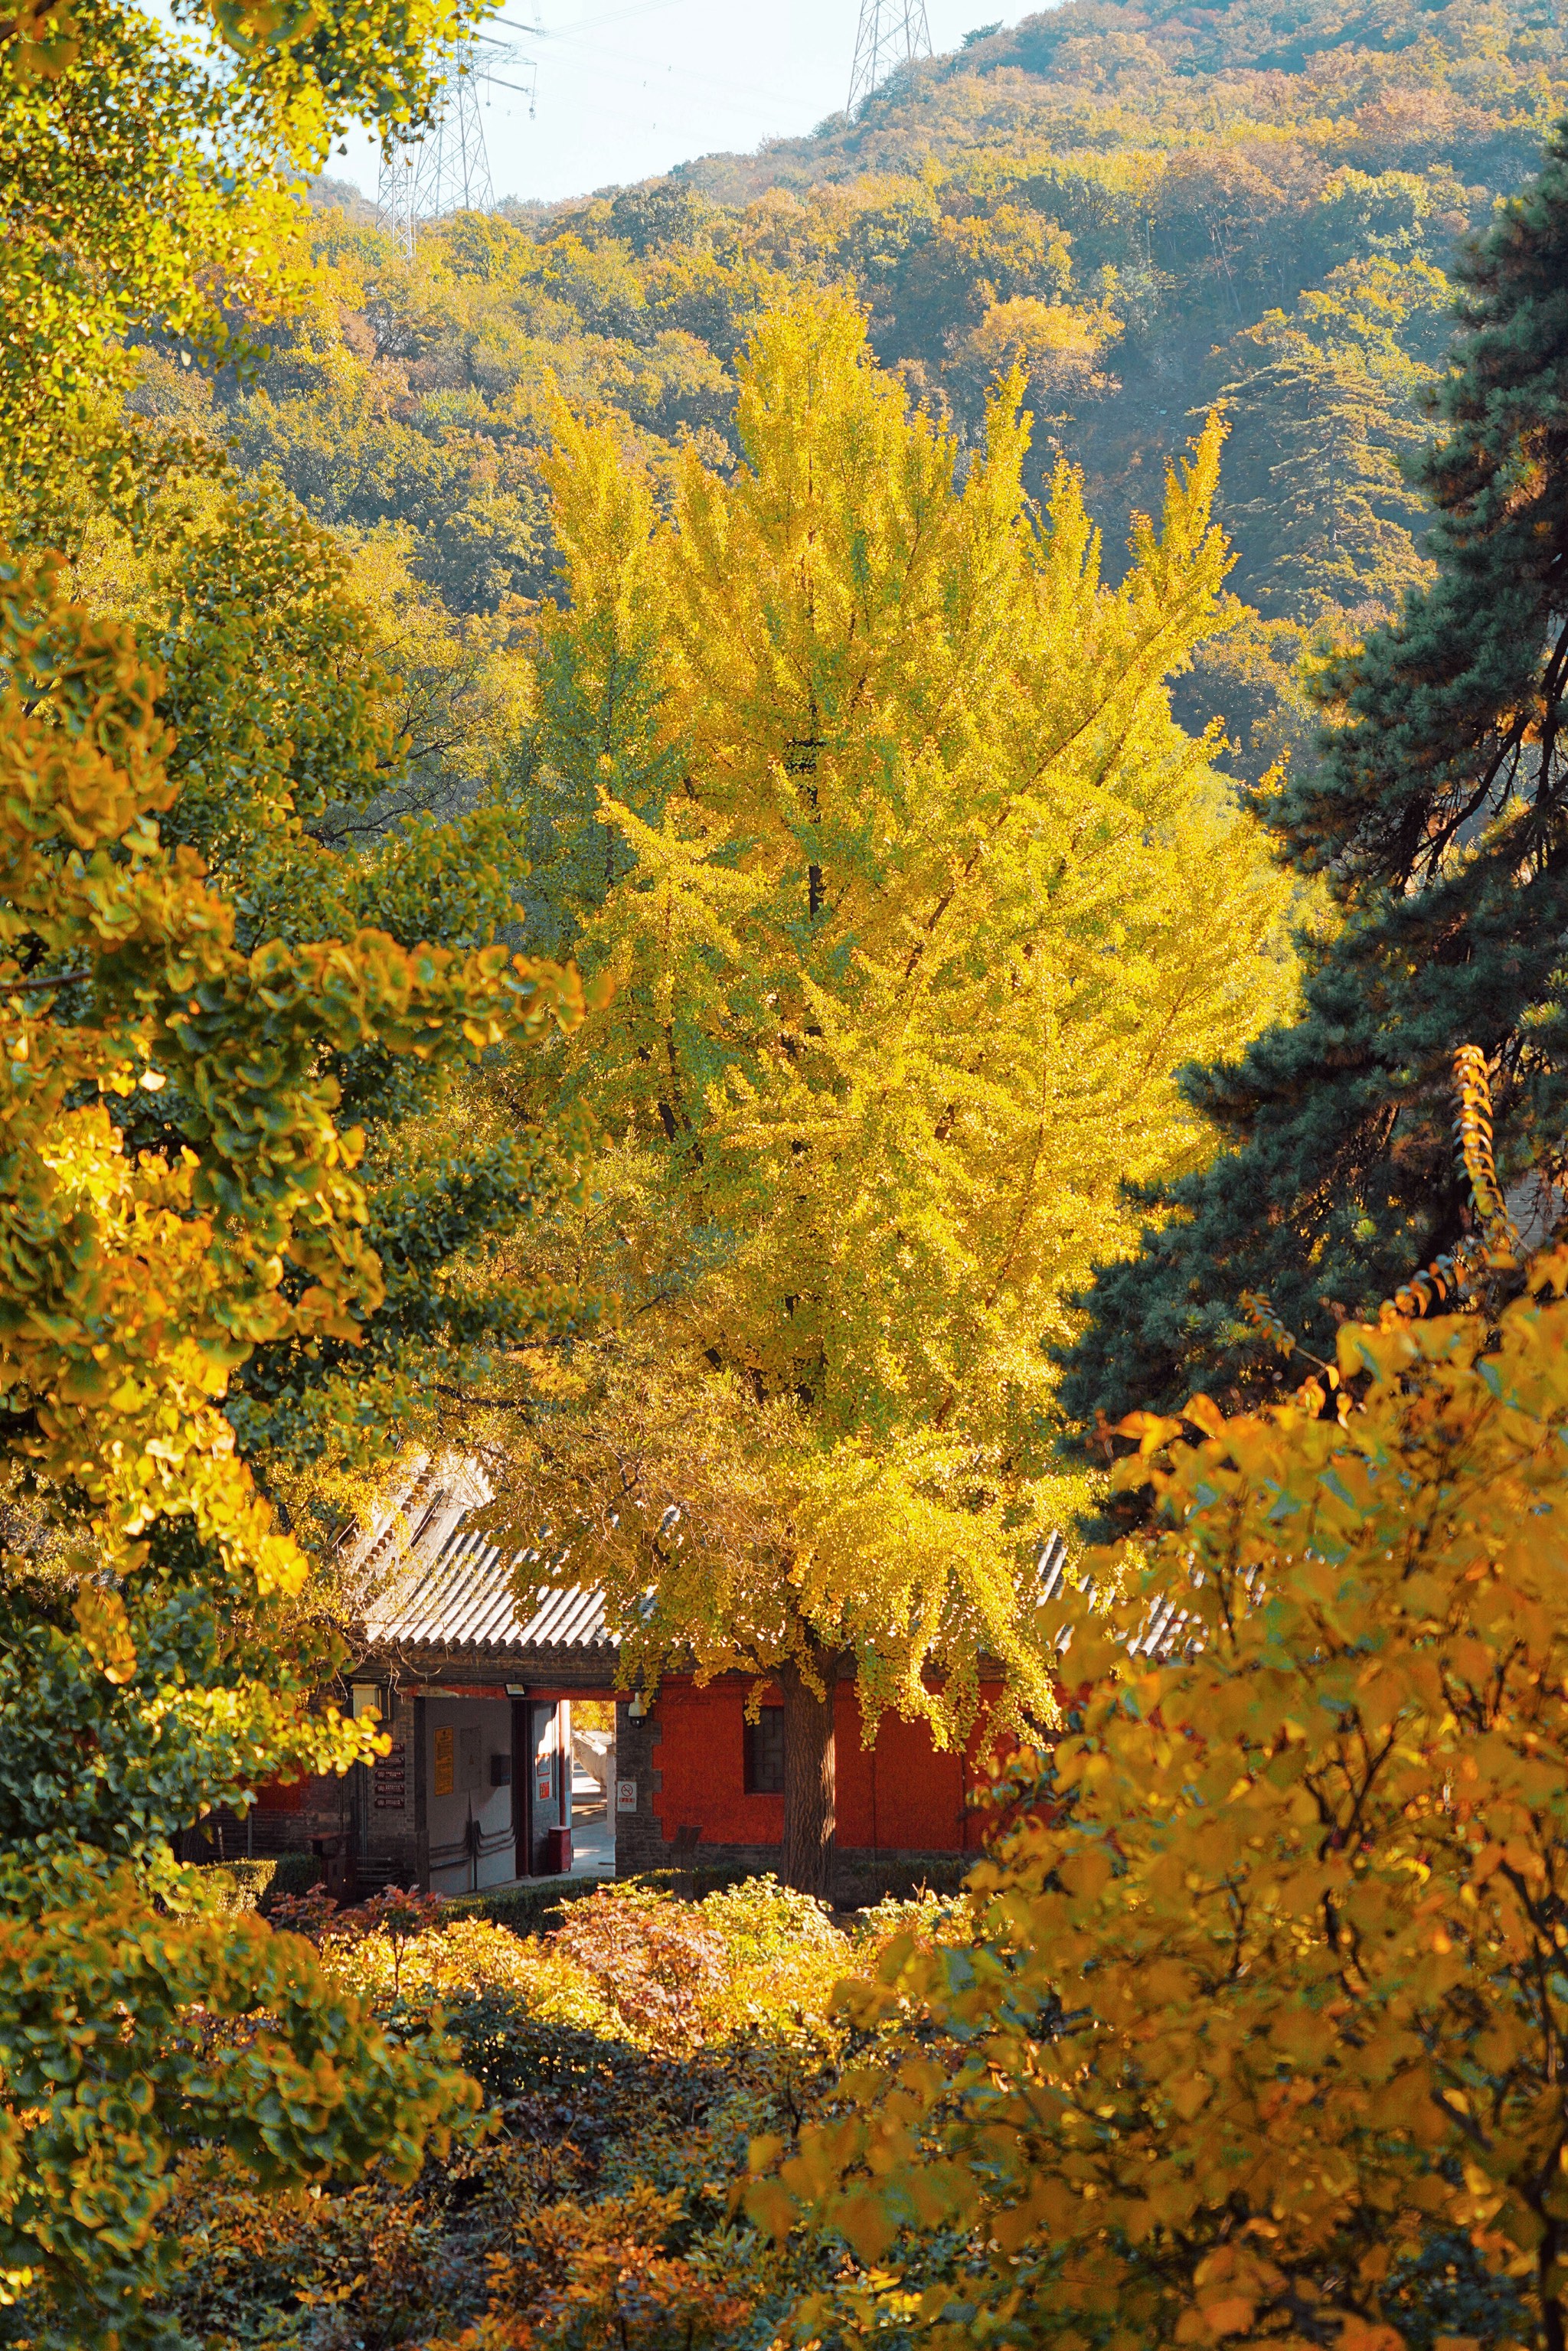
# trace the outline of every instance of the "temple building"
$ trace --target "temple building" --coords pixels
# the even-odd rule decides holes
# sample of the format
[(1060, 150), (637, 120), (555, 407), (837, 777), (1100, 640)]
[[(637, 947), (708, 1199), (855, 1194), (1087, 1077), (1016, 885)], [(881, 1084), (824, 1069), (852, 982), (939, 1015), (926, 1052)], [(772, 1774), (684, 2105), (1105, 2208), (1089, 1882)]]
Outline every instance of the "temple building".
[[(472, 1463), (432, 1464), (359, 1548), (366, 1598), (346, 1691), (356, 1715), (374, 1708), (391, 1737), (391, 1752), (371, 1769), (265, 1790), (247, 1823), (227, 1816), (214, 1825), (228, 1852), (318, 1849), (332, 1879), (358, 1891), (393, 1882), (456, 1896), (560, 1873), (631, 1876), (659, 1868), (758, 1872), (779, 1868), (783, 1825), (782, 1706), (764, 1692), (758, 1721), (745, 1719), (750, 1677), (725, 1676), (699, 1688), (692, 1674), (667, 1674), (651, 1703), (617, 1687), (617, 1650), (596, 1591), (532, 1583), (528, 1556), (501, 1549), (481, 1524), (489, 1489)], [(841, 1899), (957, 1871), (983, 1837), (974, 1803), (984, 1724), (963, 1752), (937, 1751), (925, 1724), (883, 1715), (873, 1747), (863, 1745), (858, 1695), (848, 1678), (836, 1692), (837, 1864)]]

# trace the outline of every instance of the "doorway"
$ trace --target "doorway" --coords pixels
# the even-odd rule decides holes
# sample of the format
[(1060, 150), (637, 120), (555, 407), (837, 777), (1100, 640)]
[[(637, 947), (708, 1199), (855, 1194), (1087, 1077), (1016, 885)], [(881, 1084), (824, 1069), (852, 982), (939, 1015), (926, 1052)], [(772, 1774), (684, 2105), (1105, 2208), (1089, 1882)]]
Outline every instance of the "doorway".
[(614, 1799), (616, 1756), (616, 1710), (614, 1698), (578, 1699), (572, 1705), (570, 1743), (574, 1810), (573, 1875), (613, 1877), (616, 1873)]
[(519, 1877), (557, 1875), (564, 1868), (573, 1876), (615, 1876), (614, 1798), (615, 1707), (613, 1698), (546, 1699), (513, 1694), (513, 1745), (519, 1765), (513, 1790), (517, 1872)]
[(429, 1883), (433, 1890), (450, 1895), (477, 1892), (509, 1880), (513, 1873), (512, 1797), (513, 1762), (512, 1729), (505, 1701), (456, 1696), (444, 1691), (425, 1698), (430, 1758), (427, 1815)]

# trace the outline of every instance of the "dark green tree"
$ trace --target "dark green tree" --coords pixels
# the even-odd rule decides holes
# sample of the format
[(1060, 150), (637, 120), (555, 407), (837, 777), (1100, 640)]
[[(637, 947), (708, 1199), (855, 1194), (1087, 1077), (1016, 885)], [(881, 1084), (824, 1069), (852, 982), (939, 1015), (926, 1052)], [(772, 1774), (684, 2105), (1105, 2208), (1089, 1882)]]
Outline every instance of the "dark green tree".
[(1265, 1293), (1286, 1323), (1312, 1342), (1462, 1238), (1466, 1215), (1448, 1137), (1450, 1056), (1462, 1042), (1479, 1046), (1492, 1069), (1503, 1182), (1561, 1176), (1568, 1117), (1568, 765), (1563, 743), (1568, 667), (1568, 124), (1552, 133), (1545, 166), (1464, 261), (1463, 337), (1438, 404), (1445, 429), (1418, 472), (1437, 515), (1427, 546), (1438, 573), (1393, 622), (1328, 670), (1321, 688), (1331, 716), (1320, 759), (1265, 809), (1286, 857), (1326, 883), (1333, 913), (1309, 942), (1301, 1017), (1265, 1032), (1235, 1064), (1189, 1070), (1186, 1092), (1227, 1140), (1208, 1169), (1145, 1198), (1156, 1213), (1134, 1259), (1103, 1268), (1084, 1298), (1089, 1325), (1068, 1358), (1063, 1403), (1075, 1421), (1182, 1400), (1195, 1389), (1250, 1389), (1281, 1377), (1281, 1364), (1241, 1311), (1242, 1292)]

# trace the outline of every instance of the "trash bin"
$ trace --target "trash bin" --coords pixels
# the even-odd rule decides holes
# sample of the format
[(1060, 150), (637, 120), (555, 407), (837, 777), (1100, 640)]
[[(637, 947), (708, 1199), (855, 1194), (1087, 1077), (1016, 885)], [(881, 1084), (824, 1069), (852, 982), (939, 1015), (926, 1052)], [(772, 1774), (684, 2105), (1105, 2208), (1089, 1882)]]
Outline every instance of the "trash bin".
[(572, 1865), (572, 1840), (570, 1826), (552, 1826), (547, 1832), (547, 1874), (569, 1874)]

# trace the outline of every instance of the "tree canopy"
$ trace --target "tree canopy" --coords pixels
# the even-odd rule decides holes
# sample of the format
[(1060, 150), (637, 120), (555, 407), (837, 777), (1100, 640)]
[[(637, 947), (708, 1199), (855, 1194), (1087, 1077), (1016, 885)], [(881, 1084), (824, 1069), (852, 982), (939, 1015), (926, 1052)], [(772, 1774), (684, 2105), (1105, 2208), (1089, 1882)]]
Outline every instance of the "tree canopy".
[(1030, 1570), (1066, 1499), (1051, 1458), (1049, 1338), (1081, 1267), (1119, 1230), (1118, 1179), (1201, 1156), (1202, 1131), (1182, 1116), (1171, 1072), (1200, 1034), (1230, 1050), (1293, 984), (1281, 931), (1286, 895), (1250, 823), (1228, 809), (1207, 740), (1173, 723), (1166, 682), (1228, 618), (1223, 539), (1208, 520), (1220, 442), (1212, 426), (1169, 485), (1161, 527), (1139, 522), (1121, 585), (1107, 584), (1076, 477), (1059, 466), (1049, 511), (1031, 514), (1021, 484), (1029, 432), (1016, 376), (997, 392), (986, 444), (959, 481), (956, 448), (873, 362), (854, 308), (813, 298), (767, 314), (740, 367), (738, 467), (724, 475), (687, 458), (666, 524), (613, 426), (559, 414), (551, 470), (570, 601), (544, 613), (536, 797), (553, 856), (533, 877), (583, 967), (614, 983), (566, 1051), (565, 1096), (590, 1108), (602, 1137), (584, 1256), (618, 1269), (615, 1336), (572, 1356), (584, 1388), (519, 1426), (510, 1454), (513, 1525), (548, 1521), (577, 1573), (607, 1579), (630, 1672), (689, 1654), (700, 1668), (821, 1676), (840, 1649), (854, 1655), (870, 1715), (891, 1704), (955, 1736), (988, 1669), (1037, 1712), (1052, 1702), (1029, 1629)]
[[(178, 292), (230, 198), (209, 67), (131, 18), (84, 8), (0, 27), (16, 334), (0, 362), (0, 403), (24, 446), (6, 489), (19, 548), (0, 549), (0, 999), (5, 1006), (0, 1204), (0, 2281), (35, 2342), (78, 2346), (169, 2339), (152, 2300), (168, 2286), (179, 2248), (158, 2226), (180, 2149), (217, 2140), (259, 2182), (298, 2187), (380, 2159), (406, 2177), (479, 2103), (436, 2036), (395, 2036), (325, 1977), (307, 1943), (225, 1917), (170, 1844), (211, 1803), (249, 1804), (263, 1780), (367, 1759), (374, 1725), (345, 1722), (329, 1697), (340, 1649), (309, 1598), (308, 1563), (252, 1476), (310, 1449), (278, 1408), (279, 1382), (235, 1395), (242, 1366), (283, 1361), (318, 1397), (380, 1312), (408, 1321), (409, 1271), (377, 1250), (395, 1224), (388, 1187), (361, 1181), (368, 1138), (351, 1118), (356, 1083), (388, 1110), (484, 1057), (570, 1024), (583, 1008), (576, 976), (496, 941), (511, 906), (502, 874), (476, 858), (496, 820), (383, 826), (380, 858), (329, 868), (331, 815), (361, 810), (396, 782), (405, 757), (391, 677), (363, 658), (341, 555), (288, 503), (225, 490), (201, 450), (158, 448), (120, 427), (112, 395), (135, 363), (107, 337), (135, 319), (180, 326)], [(426, 22), (359, 15), (336, 52), (327, 26), (231, 23), (239, 51), (221, 102), (317, 131), (366, 100), (418, 106)], [(122, 109), (168, 188), (170, 215), (134, 238), (112, 182), (72, 183), (67, 246), (29, 174), (75, 171), (85, 113), (113, 129)], [(442, 1167), (395, 1176), (429, 1251), (467, 1240), (441, 1212)], [(497, 1192), (528, 1176), (532, 1162), (512, 1143), (488, 1172)], [(68, 499), (56, 494), (69, 455), (93, 461)], [(64, 517), (67, 556), (36, 550)], [(463, 1311), (434, 1311), (438, 1344)], [(71, 594), (91, 579), (110, 611)]]

